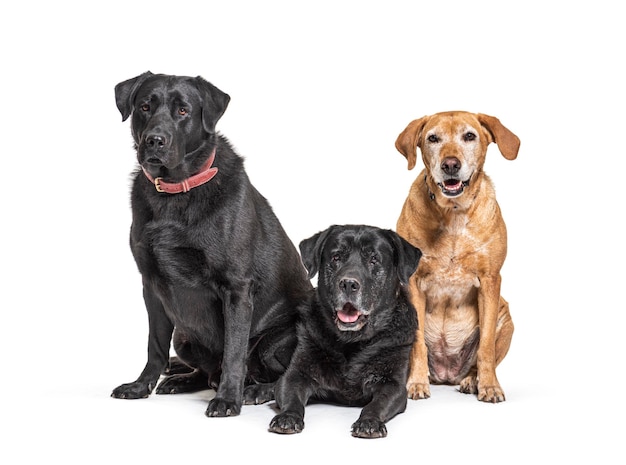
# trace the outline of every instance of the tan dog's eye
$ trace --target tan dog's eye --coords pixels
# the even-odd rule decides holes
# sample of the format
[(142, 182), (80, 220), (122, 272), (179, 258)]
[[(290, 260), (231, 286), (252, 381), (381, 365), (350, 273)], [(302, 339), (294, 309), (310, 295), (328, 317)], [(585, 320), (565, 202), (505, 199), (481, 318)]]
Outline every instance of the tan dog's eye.
[(476, 139), (476, 135), (475, 134), (471, 132), (467, 132), (463, 137), (463, 140), (467, 142), (470, 141), (472, 141)]
[(436, 143), (439, 142), (439, 138), (436, 135), (432, 134), (428, 136), (427, 140), (432, 143)]

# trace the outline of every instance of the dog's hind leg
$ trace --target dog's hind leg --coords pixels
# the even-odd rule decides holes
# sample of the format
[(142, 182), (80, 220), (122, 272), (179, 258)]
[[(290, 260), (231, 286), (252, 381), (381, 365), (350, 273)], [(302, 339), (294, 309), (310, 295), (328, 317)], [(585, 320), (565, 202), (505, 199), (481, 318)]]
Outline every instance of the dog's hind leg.
[(161, 381), (155, 390), (156, 394), (173, 394), (194, 392), (211, 388), (217, 389), (219, 382), (219, 358), (206, 348), (198, 344), (189, 342), (183, 333), (176, 330), (173, 337), (174, 348), (179, 357), (169, 357), (169, 368), (164, 371), (166, 378)]
[(167, 376), (178, 374), (191, 373), (195, 369), (182, 361), (179, 357), (174, 356), (169, 359), (168, 365), (164, 371), (163, 374)]
[(496, 331), (496, 347), (495, 351), (496, 359), (496, 367), (503, 360), (508, 352), (514, 331), (514, 325), (509, 310), (508, 302), (504, 298), (500, 297), (500, 306)]

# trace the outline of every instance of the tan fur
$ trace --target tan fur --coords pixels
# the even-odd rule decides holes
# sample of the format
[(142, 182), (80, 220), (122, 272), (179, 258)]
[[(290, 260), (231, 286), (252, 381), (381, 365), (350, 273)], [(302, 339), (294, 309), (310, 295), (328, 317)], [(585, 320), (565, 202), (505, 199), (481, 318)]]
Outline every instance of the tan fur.
[[(504, 157), (510, 160), (516, 159), (520, 143), (519, 139), (493, 116), (463, 112), (444, 112), (412, 121), (397, 138), (396, 147), (407, 159), (409, 170), (416, 165), (418, 147), (421, 151), (424, 168), (413, 183), (397, 223), (397, 232), (424, 252), (417, 270), (410, 281), (410, 291), (418, 316), (419, 327), (411, 358), (410, 374), (407, 384), (409, 398), (415, 399), (430, 397), (430, 383), (460, 385), (460, 392), (477, 394), (479, 401), (504, 402), (505, 396), (496, 376), (496, 367), (508, 352), (514, 328), (507, 302), (500, 296), (501, 278), (500, 271), (507, 253), (507, 233), (492, 183), (483, 170), (488, 144), (495, 142)], [(440, 185), (445, 175), (441, 168), (444, 160), (459, 161), (459, 178), (465, 175), (470, 182), (458, 196), (444, 196)], [(470, 132), (477, 136), (471, 140)]]

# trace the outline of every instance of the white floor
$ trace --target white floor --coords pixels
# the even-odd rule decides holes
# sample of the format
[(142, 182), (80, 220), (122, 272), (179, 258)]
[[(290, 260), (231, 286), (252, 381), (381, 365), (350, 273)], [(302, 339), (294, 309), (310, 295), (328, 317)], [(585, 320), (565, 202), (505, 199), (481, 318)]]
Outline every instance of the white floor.
[(352, 438), (348, 429), (359, 413), (358, 409), (316, 404), (307, 407), (304, 431), (298, 435), (282, 436), (267, 432), (267, 426), (274, 413), (272, 404), (244, 407), (241, 416), (226, 418), (207, 418), (203, 413), (213, 391), (176, 396), (153, 396), (146, 400), (124, 401), (109, 398), (104, 373), (98, 379), (71, 386), (47, 385), (25, 396), (23, 392), (5, 401), (3, 417), (10, 420), (10, 430), (4, 433), (4, 454), (16, 460), (7, 463), (147, 463), (179, 463), (238, 460), (264, 464), (279, 460), (312, 463), (328, 460), (336, 462), (399, 460), (415, 462), (466, 463), (565, 463), (576, 460), (580, 463), (620, 463), (623, 422), (615, 413), (615, 405), (605, 399), (619, 393), (603, 392), (604, 399), (590, 400), (589, 393), (574, 393), (570, 390), (509, 373), (502, 377), (508, 387), (507, 402), (496, 405), (479, 403), (473, 397), (461, 394), (451, 387), (434, 387), (431, 399), (409, 402), (407, 411), (388, 422), (388, 436), (382, 439), (368, 440)]

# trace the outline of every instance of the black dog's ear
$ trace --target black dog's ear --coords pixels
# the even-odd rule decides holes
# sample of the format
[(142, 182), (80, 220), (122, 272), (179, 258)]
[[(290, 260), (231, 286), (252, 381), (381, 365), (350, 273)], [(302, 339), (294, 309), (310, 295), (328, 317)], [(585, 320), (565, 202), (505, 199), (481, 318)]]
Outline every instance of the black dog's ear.
[(334, 227), (333, 225), (327, 229), (316, 234), (311, 237), (300, 242), (299, 247), (303, 263), (308, 272), (309, 279), (313, 278), (318, 272), (322, 256), (322, 251), (327, 238), (330, 232)]
[(422, 255), (421, 250), (411, 244), (395, 232), (388, 229), (387, 233), (388, 233), (395, 250), (397, 271), (399, 279), (402, 285), (407, 285), (410, 278), (416, 271)]
[(206, 132), (214, 134), (217, 121), (221, 118), (225, 111), (230, 100), (230, 96), (200, 76), (196, 76), (195, 80), (197, 86), (201, 93), (203, 101), (202, 118), (203, 126)]
[(115, 86), (115, 95), (117, 107), (122, 115), (122, 121), (125, 121), (131, 114), (136, 93), (139, 88), (147, 78), (154, 74), (148, 71), (134, 78), (121, 82)]

